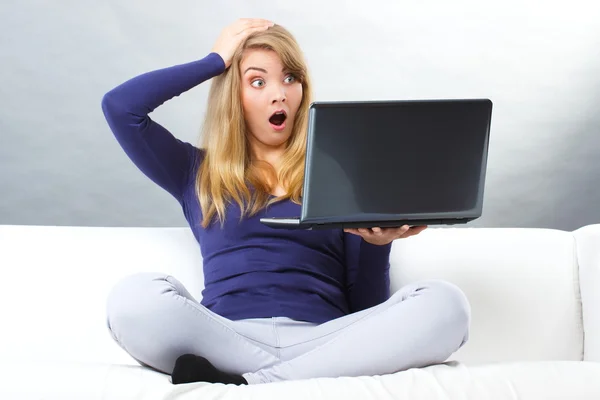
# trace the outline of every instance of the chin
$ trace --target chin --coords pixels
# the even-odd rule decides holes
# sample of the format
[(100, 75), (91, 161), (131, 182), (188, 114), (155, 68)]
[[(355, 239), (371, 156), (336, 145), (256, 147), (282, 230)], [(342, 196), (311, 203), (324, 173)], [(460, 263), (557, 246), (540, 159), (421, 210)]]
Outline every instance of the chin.
[(291, 135), (287, 134), (277, 134), (277, 136), (273, 138), (273, 135), (269, 135), (268, 139), (261, 141), (265, 144), (272, 147), (278, 147), (283, 145), (287, 142)]
[(285, 144), (290, 139), (292, 132), (292, 127), (293, 125), (285, 127), (283, 131), (277, 131), (272, 129), (270, 125), (265, 127), (264, 125), (259, 129), (254, 130), (250, 127), (248, 134), (252, 141), (258, 142), (264, 146), (271, 147), (275, 148), (280, 147)]
[(263, 144), (272, 147), (278, 147), (286, 143), (291, 136), (291, 132), (287, 132), (287, 128), (284, 132), (266, 132), (260, 135), (255, 135), (255, 139), (256, 139)]

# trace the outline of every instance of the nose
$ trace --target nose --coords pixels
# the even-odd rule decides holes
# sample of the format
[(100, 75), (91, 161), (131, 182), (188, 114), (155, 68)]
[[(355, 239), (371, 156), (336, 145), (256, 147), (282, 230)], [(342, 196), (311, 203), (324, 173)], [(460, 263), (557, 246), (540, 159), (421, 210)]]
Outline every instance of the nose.
[(272, 98), (272, 104), (275, 104), (279, 102), (285, 102), (286, 100), (286, 90), (285, 86), (281, 85), (276, 85), (273, 91)]

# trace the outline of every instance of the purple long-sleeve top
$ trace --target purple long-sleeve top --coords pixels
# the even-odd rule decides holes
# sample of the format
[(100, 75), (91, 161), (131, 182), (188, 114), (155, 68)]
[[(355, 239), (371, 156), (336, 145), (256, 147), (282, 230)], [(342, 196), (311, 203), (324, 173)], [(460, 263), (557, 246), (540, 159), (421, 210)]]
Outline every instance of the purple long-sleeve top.
[(195, 191), (196, 174), (206, 151), (178, 139), (167, 129), (151, 119), (149, 114), (165, 102), (224, 72), (225, 64), (220, 55), (211, 53), (202, 59), (145, 73), (126, 81), (105, 94), (102, 100), (102, 109), (109, 126), (121, 147), (137, 167), (149, 178), (172, 195), (180, 204), (185, 217), (199, 245), (203, 260), (205, 283), (201, 303), (213, 312), (232, 320), (251, 318), (288, 317), (296, 320), (320, 323), (379, 304), (389, 298), (389, 260), (391, 245), (378, 246), (370, 244), (361, 238), (338, 229), (324, 230), (285, 230), (269, 228), (258, 221), (262, 217), (287, 217), (300, 215), (300, 206), (288, 200), (275, 203), (254, 216), (245, 218), (240, 222), (240, 208), (235, 202), (227, 206), (225, 225), (212, 224), (206, 229), (201, 226), (202, 214)]

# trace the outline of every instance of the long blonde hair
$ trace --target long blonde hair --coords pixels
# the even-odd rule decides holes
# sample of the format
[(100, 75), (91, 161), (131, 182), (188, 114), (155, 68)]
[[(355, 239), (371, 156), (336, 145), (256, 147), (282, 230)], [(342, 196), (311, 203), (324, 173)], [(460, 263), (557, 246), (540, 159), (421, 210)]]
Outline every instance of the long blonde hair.
[[(222, 225), (225, 220), (225, 210), (227, 203), (236, 202), (242, 210), (241, 217), (254, 215), (263, 208), (275, 202), (288, 199), (300, 205), (304, 175), (304, 164), (309, 105), (312, 100), (312, 88), (303, 54), (292, 34), (278, 24), (267, 30), (251, 34), (239, 47), (233, 57), (231, 65), (224, 73), (214, 78), (209, 93), (208, 104), (202, 131), (202, 142), (200, 147), (205, 151), (204, 159), (196, 177), (196, 191), (203, 215), (202, 226), (206, 228), (216, 216)], [(246, 49), (265, 49), (274, 51), (280, 58), (285, 68), (301, 82), (303, 90), (303, 96), (281, 161), (279, 170), (273, 173), (277, 182), (283, 186), (286, 195), (271, 198), (272, 184), (265, 181), (264, 168), (252, 159), (247, 137), (246, 127), (241, 100), (241, 89), (240, 64)], [(249, 184), (255, 189), (250, 190)]]

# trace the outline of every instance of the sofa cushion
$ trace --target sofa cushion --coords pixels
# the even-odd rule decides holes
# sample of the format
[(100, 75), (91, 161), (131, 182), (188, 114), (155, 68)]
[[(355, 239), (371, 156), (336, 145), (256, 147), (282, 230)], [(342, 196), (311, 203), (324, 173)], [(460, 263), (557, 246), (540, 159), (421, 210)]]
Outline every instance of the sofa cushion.
[(382, 376), (349, 378), (324, 378), (248, 386), (197, 383), (182, 385), (171, 385), (168, 376), (141, 367), (93, 364), (1, 363), (0, 368), (3, 383), (0, 387), (0, 398), (25, 400), (34, 399), (129, 399), (143, 400), (160, 399), (170, 400), (253, 399), (337, 399), (384, 400), (388, 399), (461, 400), (470, 399), (505, 400), (600, 399), (600, 362), (562, 362), (550, 362), (512, 363), (469, 367), (456, 363), (449, 363)]

